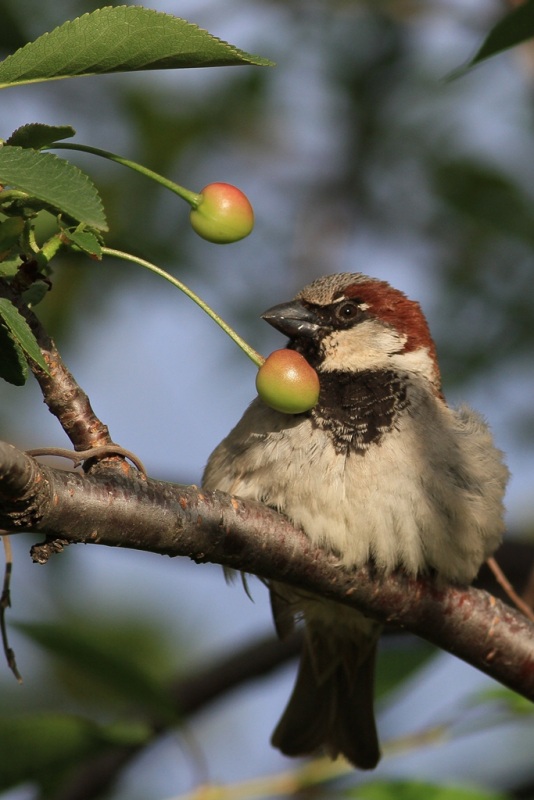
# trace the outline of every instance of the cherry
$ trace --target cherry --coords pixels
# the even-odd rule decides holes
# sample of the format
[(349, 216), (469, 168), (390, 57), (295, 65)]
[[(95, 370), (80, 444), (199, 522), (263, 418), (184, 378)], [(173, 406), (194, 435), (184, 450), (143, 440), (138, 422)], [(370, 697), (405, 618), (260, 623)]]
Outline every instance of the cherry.
[(210, 242), (221, 244), (235, 242), (246, 237), (252, 231), (254, 223), (254, 214), (253, 209), (246, 195), (233, 185), (225, 183), (218, 182), (207, 185), (198, 196), (199, 200), (190, 213), (191, 224), (196, 233)]
[(265, 361), (258, 371), (256, 379), (256, 386), (259, 396), (268, 406), (283, 413), (294, 414), (302, 413), (314, 407), (318, 401), (320, 385), (318, 375), (302, 355), (295, 351), (287, 349), (281, 349), (273, 352)]

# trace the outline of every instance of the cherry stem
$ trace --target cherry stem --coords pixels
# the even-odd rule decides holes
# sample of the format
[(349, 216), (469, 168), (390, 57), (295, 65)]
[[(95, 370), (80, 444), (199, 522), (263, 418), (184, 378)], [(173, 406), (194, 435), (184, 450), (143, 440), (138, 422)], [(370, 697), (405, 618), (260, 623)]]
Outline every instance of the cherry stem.
[(150, 169), (131, 160), (105, 150), (81, 144), (57, 142), (44, 149), (65, 149), (83, 152), (99, 156), (118, 163), (127, 167), (155, 181), (179, 196), (186, 201), (190, 205), (192, 209), (197, 209), (202, 200), (202, 196), (181, 186)]
[(266, 360), (255, 350), (205, 302), (196, 294), (178, 279), (168, 273), (150, 262), (144, 259), (129, 253), (106, 247), (102, 247), (102, 254), (135, 263), (147, 269), (164, 278), (181, 291), (192, 300), (213, 320), (219, 325), (222, 329), (243, 351), (253, 362), (259, 369)]

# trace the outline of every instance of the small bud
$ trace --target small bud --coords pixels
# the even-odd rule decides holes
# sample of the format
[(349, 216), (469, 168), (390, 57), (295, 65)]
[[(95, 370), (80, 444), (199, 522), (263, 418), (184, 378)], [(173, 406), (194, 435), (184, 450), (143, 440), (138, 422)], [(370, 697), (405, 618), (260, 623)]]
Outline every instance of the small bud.
[(318, 375), (302, 355), (295, 351), (287, 349), (281, 349), (273, 352), (259, 369), (256, 379), (256, 388), (261, 399), (269, 406), (278, 411), (289, 414), (298, 414), (309, 410), (315, 406), (318, 400), (320, 387)]
[(253, 209), (246, 195), (234, 186), (226, 183), (213, 183), (206, 186), (200, 194), (201, 200), (198, 206), (190, 212), (190, 221), (195, 232), (203, 238), (213, 243), (224, 244), (238, 241), (249, 235), (254, 225), (254, 214)]

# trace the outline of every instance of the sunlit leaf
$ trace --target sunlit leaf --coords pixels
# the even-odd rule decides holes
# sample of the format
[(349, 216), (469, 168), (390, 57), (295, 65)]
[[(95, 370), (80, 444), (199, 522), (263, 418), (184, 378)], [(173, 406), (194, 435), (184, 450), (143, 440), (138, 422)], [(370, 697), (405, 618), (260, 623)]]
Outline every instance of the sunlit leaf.
[(17, 85), (78, 76), (130, 71), (195, 67), (245, 65), (271, 66), (268, 60), (245, 52), (215, 37), (194, 25), (171, 15), (135, 6), (104, 7), (66, 23), (28, 44), (0, 63), (0, 88)]
[(20, 256), (11, 257), (4, 259), (0, 262), (0, 277), (5, 278), (11, 278), (15, 276), (23, 262)]

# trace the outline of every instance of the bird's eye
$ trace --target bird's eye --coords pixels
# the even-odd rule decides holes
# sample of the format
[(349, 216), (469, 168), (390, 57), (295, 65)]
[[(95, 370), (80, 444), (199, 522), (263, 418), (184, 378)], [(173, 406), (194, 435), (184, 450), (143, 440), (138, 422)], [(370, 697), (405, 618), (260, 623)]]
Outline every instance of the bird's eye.
[(336, 318), (341, 322), (347, 323), (355, 319), (358, 315), (360, 310), (358, 304), (349, 300), (348, 302), (343, 302), (338, 305), (335, 312)]

